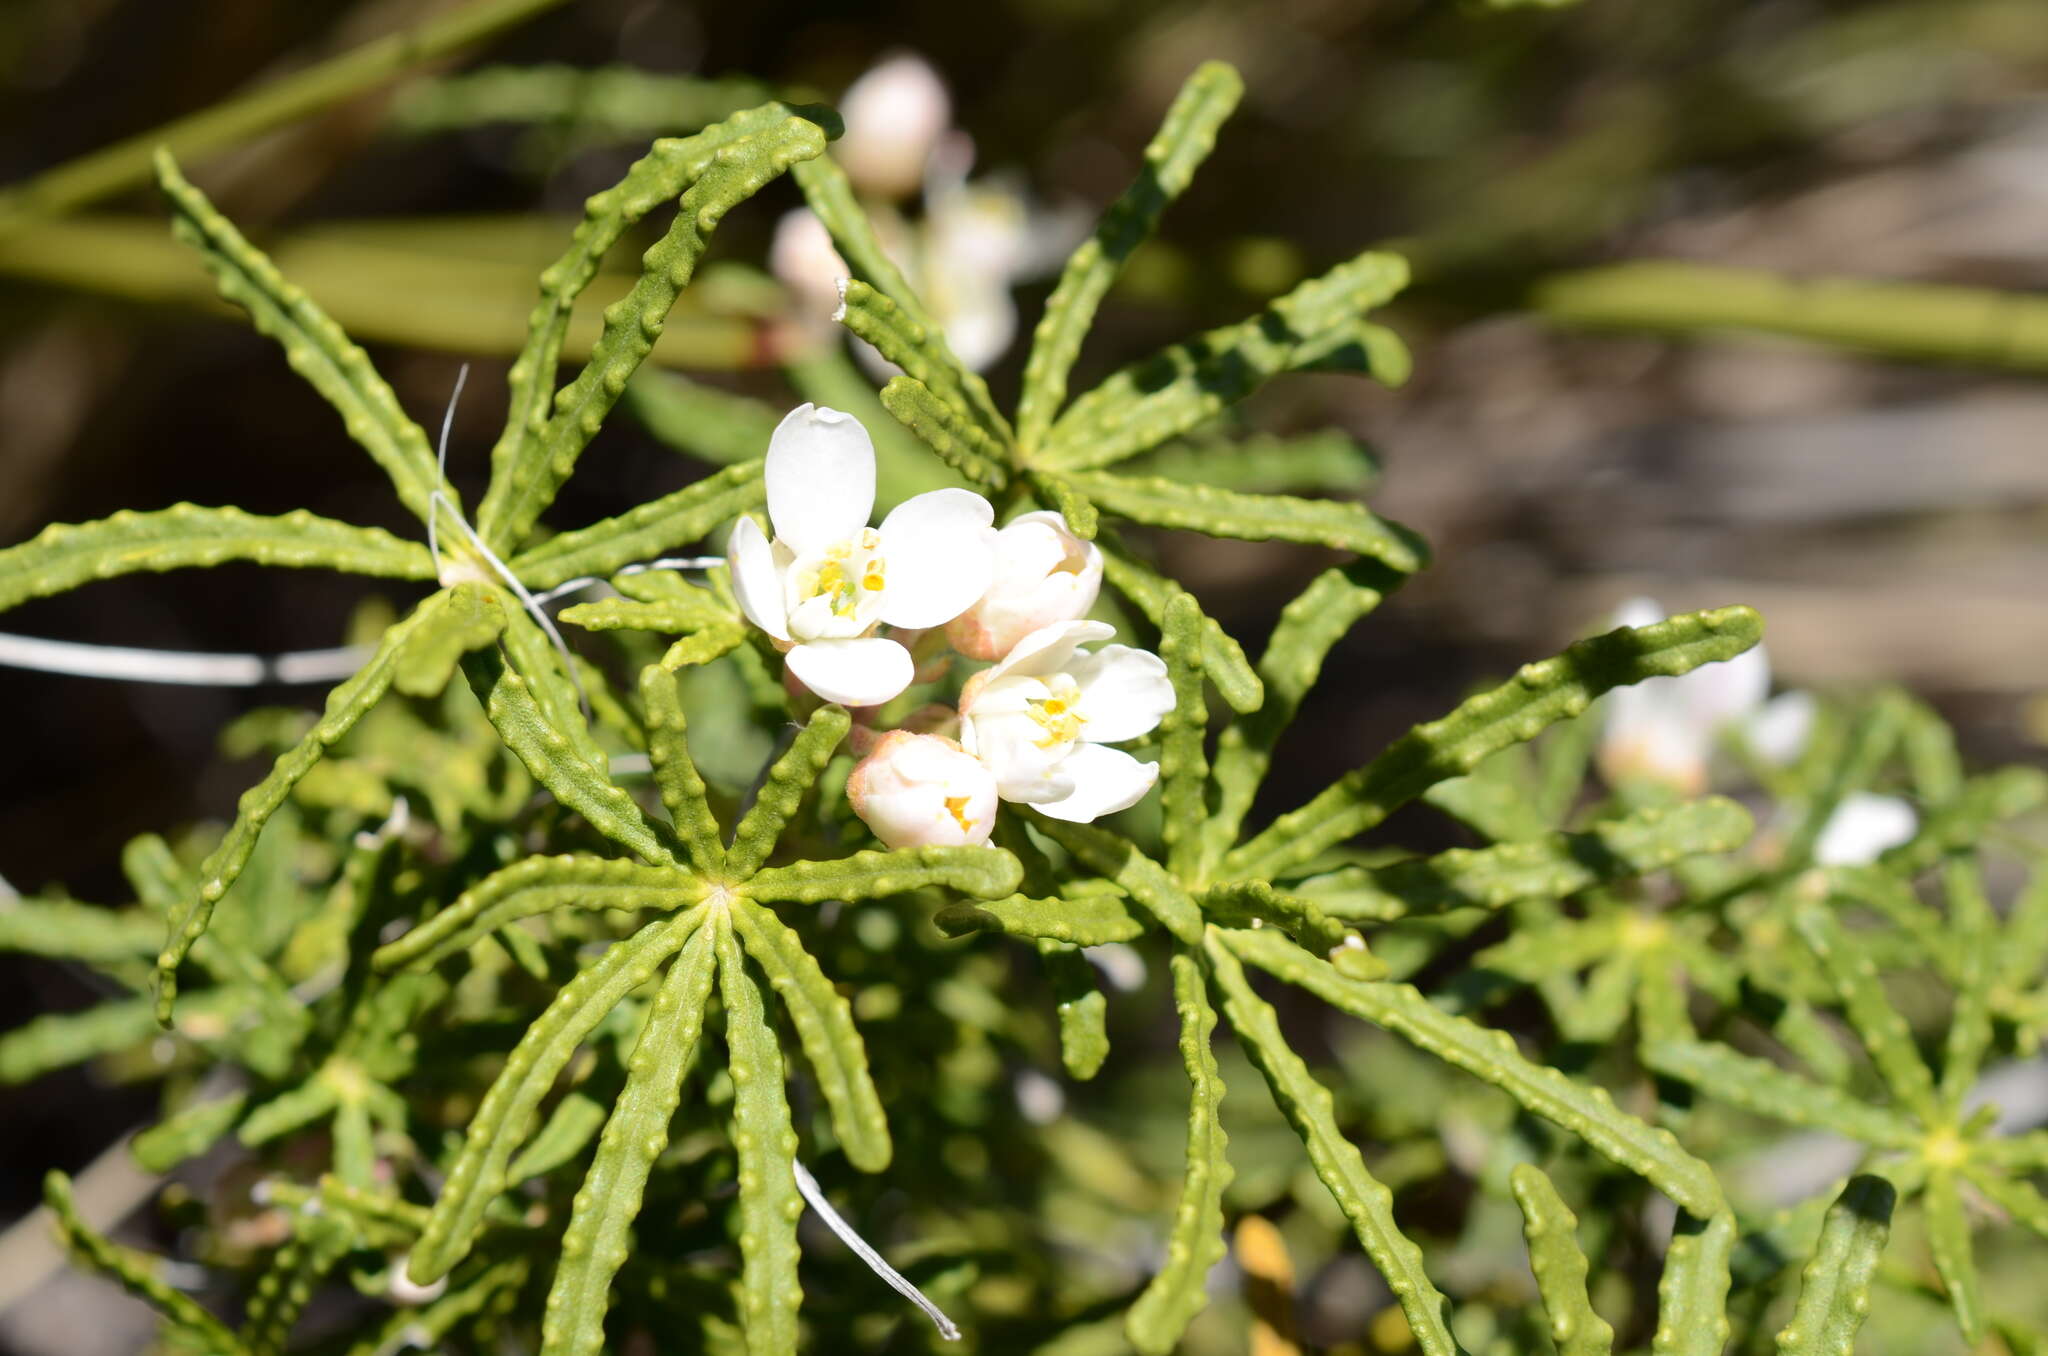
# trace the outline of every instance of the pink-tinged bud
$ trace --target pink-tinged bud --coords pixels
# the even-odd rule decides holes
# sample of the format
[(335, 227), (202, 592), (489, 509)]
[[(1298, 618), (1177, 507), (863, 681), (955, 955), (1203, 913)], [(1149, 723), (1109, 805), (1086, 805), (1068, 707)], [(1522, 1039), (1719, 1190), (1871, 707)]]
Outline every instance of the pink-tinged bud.
[(837, 103), (846, 133), (832, 148), (832, 154), (862, 192), (890, 199), (906, 198), (920, 190), (930, 154), (950, 124), (952, 113), (948, 91), (936, 71), (922, 58), (905, 52), (878, 63), (850, 85)]
[(1102, 556), (1097, 546), (1070, 533), (1060, 513), (1041, 511), (1020, 516), (997, 533), (995, 569), (991, 586), (979, 602), (948, 624), (947, 638), (963, 655), (992, 662), (1004, 658), (1025, 636), (1044, 627), (1082, 619), (1094, 604), (1102, 582)]
[(978, 845), (986, 843), (994, 825), (998, 799), (994, 776), (956, 742), (941, 736), (896, 730), (883, 735), (870, 754), (855, 767), (847, 784), (847, 795), (856, 812), (880, 840), (891, 848)]

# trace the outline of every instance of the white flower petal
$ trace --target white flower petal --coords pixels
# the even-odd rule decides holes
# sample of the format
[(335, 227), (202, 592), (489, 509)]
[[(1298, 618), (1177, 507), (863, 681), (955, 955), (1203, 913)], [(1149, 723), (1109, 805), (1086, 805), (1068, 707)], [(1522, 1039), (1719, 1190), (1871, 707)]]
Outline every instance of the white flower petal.
[(1814, 847), (1814, 860), (1822, 866), (1851, 866), (1867, 864), (1886, 851), (1910, 840), (1918, 829), (1918, 818), (1911, 806), (1902, 799), (1865, 792), (1854, 792), (1843, 798), (1820, 832)]
[(1684, 688), (1693, 720), (1714, 736), (1760, 709), (1768, 697), (1771, 681), (1770, 667), (1764, 647), (1760, 644), (1728, 660), (1706, 664), (1676, 679)]
[(1004, 658), (988, 671), (986, 681), (991, 682), (1005, 676), (1043, 675), (1057, 672), (1068, 667), (1078, 645), (1109, 639), (1115, 635), (1115, 628), (1109, 624), (1084, 620), (1051, 624), (1027, 634)]
[(889, 625), (920, 628), (941, 626), (974, 604), (987, 590), (993, 578), (994, 554), (993, 508), (983, 496), (963, 489), (942, 489), (915, 496), (894, 508), (880, 526), (881, 550), (888, 569), (880, 616)]
[(1151, 788), (1160, 773), (1156, 764), (1142, 763), (1122, 751), (1094, 744), (1078, 745), (1061, 766), (1061, 772), (1073, 780), (1074, 791), (1060, 800), (1036, 805), (1039, 811), (1050, 817), (1082, 824), (1136, 804)]
[(852, 83), (837, 102), (846, 133), (833, 148), (833, 156), (863, 191), (889, 198), (905, 197), (917, 191), (933, 148), (951, 122), (950, 100), (944, 82), (928, 62), (913, 53), (900, 53), (879, 63)]
[(786, 656), (787, 669), (809, 690), (828, 701), (851, 707), (878, 705), (900, 694), (912, 681), (915, 665), (907, 649), (894, 641), (882, 638), (854, 638), (816, 641), (796, 646)]
[(1108, 645), (1067, 667), (1080, 689), (1079, 714), (1083, 717), (1082, 736), (1092, 743), (1111, 743), (1136, 738), (1152, 731), (1175, 705), (1175, 696), (1165, 663), (1157, 655), (1122, 645)]
[(1664, 620), (1667, 615), (1656, 601), (1646, 597), (1638, 596), (1627, 600), (1616, 609), (1611, 620), (1611, 626), (1639, 628), (1653, 625)]
[(749, 620), (776, 639), (789, 640), (782, 583), (770, 543), (751, 516), (742, 515), (735, 524), (728, 541), (728, 566), (737, 601)]
[(867, 525), (875, 495), (875, 459), (869, 434), (856, 418), (839, 411), (807, 403), (793, 409), (776, 428), (767, 451), (764, 472), (768, 510), (776, 535), (800, 554), (852, 537)]

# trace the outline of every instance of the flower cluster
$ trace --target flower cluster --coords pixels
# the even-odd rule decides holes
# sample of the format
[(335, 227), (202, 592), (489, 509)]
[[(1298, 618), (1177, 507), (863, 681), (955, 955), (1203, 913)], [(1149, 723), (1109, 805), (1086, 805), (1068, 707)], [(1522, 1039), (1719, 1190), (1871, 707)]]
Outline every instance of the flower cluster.
[[(980, 844), (991, 836), (998, 800), (1029, 804), (1056, 818), (1084, 823), (1133, 805), (1153, 786), (1158, 768), (1109, 745), (1141, 738), (1155, 728), (1175, 703), (1165, 665), (1155, 654), (1108, 642), (1115, 628), (1086, 619), (1103, 579), (1100, 551), (1068, 531), (1058, 513), (1029, 511), (997, 532), (990, 502), (969, 490), (945, 489), (911, 497), (871, 528), (876, 466), (870, 436), (855, 417), (806, 403), (787, 415), (771, 438), (764, 469), (771, 539), (751, 516), (736, 522), (727, 551), (734, 591), (743, 612), (784, 653), (788, 678), (820, 697), (856, 709), (869, 751), (848, 782), (848, 798), (867, 825), (889, 846)], [(941, 629), (960, 656), (992, 663), (966, 680), (956, 708), (921, 709), (917, 729), (875, 730), (877, 710), (910, 688)]]

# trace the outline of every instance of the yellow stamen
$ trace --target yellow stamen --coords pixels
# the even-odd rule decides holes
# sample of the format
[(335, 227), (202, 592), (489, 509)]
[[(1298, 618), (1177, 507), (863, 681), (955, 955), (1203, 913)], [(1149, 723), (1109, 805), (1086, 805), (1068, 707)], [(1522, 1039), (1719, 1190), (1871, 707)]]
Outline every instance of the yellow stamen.
[(968, 796), (944, 797), (944, 806), (963, 832), (970, 832), (973, 827), (973, 822), (966, 814), (966, 808), (971, 798)]

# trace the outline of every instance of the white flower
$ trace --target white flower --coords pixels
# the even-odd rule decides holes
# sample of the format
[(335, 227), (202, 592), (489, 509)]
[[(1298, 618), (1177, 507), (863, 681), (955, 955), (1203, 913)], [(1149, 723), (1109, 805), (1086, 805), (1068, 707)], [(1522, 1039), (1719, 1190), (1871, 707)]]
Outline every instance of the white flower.
[(1001, 662), (968, 681), (960, 705), (962, 746), (990, 768), (1002, 799), (1033, 804), (1047, 816), (1083, 823), (1135, 804), (1157, 780), (1158, 768), (1105, 745), (1150, 733), (1175, 703), (1164, 663), (1155, 655), (1117, 644), (1089, 654), (1079, 653), (1078, 645), (1114, 636), (1114, 628), (1099, 622), (1075, 621), (1046, 626), (1024, 637)]
[(947, 89), (933, 66), (915, 54), (901, 53), (876, 64), (848, 87), (837, 104), (846, 130), (831, 152), (860, 191), (892, 200), (909, 196), (921, 187), (930, 153), (950, 126), (952, 111)]
[(838, 253), (829, 232), (820, 219), (807, 208), (796, 208), (785, 213), (778, 221), (770, 244), (769, 261), (772, 273), (794, 294), (799, 322), (822, 334), (832, 326), (830, 318), (839, 304), (837, 283), (851, 272)]
[(1868, 864), (1889, 849), (1911, 840), (1918, 828), (1918, 818), (1910, 804), (1898, 798), (1866, 792), (1852, 792), (1841, 800), (1819, 833), (1814, 846), (1814, 860), (1821, 866), (1852, 866)]
[(751, 517), (741, 517), (731, 535), (727, 555), (736, 596), (746, 616), (786, 648), (790, 675), (821, 698), (851, 706), (875, 705), (898, 695), (913, 679), (914, 660), (902, 644), (874, 634), (879, 625), (921, 629), (945, 624), (984, 594), (993, 576), (993, 509), (979, 494), (948, 488), (913, 497), (893, 509), (877, 530), (866, 526), (875, 500), (875, 461), (869, 435), (852, 415), (806, 403), (785, 417), (771, 439), (764, 470), (768, 513), (776, 535), (771, 543)]
[(1095, 602), (1101, 586), (1103, 565), (1100, 549), (1070, 532), (1059, 512), (1036, 511), (1018, 517), (997, 533), (993, 582), (984, 597), (948, 624), (947, 638), (958, 651), (972, 658), (995, 661), (1010, 653), (1026, 635), (1045, 626), (1082, 619)]
[[(1761, 644), (1731, 659), (1703, 665), (1684, 675), (1656, 677), (1610, 692), (1598, 754), (1599, 767), (1610, 782), (1649, 780), (1660, 781), (1688, 795), (1706, 790), (1711, 754), (1724, 731), (1753, 717), (1765, 703), (1771, 682), (1768, 660)], [(1623, 605), (1613, 619), (1617, 626), (1648, 627), (1666, 616), (1654, 601), (1638, 598)]]
[(993, 828), (998, 801), (995, 779), (988, 769), (950, 738), (895, 729), (883, 735), (872, 752), (853, 769), (847, 784), (847, 795), (856, 812), (882, 842), (891, 847), (980, 845), (987, 841)]

